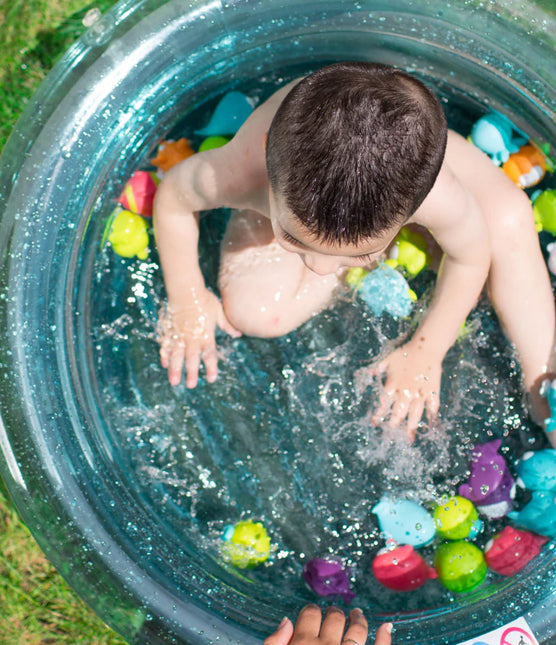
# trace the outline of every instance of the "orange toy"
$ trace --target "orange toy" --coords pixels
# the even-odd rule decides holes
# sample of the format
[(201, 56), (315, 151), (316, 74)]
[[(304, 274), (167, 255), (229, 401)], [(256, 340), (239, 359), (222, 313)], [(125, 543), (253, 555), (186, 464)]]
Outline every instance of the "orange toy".
[(160, 143), (158, 150), (157, 156), (151, 160), (152, 164), (164, 172), (168, 171), (173, 166), (194, 154), (194, 152), (186, 138), (182, 138), (176, 141), (164, 141)]
[(521, 147), (519, 151), (510, 155), (509, 159), (502, 166), (504, 172), (515, 184), (521, 188), (527, 188), (535, 185), (543, 179), (546, 171), (546, 160), (540, 151), (534, 146), (528, 144)]

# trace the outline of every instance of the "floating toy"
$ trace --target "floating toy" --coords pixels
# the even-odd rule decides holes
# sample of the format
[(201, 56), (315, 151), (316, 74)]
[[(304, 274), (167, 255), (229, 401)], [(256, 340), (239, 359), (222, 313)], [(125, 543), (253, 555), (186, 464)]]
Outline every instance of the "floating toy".
[(491, 518), (500, 518), (507, 514), (513, 507), (513, 500), (515, 496), (515, 483), (504, 458), (497, 452), (501, 445), (501, 440), (497, 439), (484, 444), (478, 444), (474, 447), (470, 469), (471, 473), (468, 481), (460, 486), (458, 491), (460, 495), (473, 502), (478, 511)]
[(533, 209), (537, 231), (544, 230), (556, 236), (556, 189), (548, 189), (542, 192), (538, 191), (532, 195)]
[(540, 490), (556, 492), (556, 449), (545, 449), (534, 452), (526, 452), (516, 466), (516, 470), (519, 477), (519, 482), (525, 488), (529, 490)]
[(502, 167), (505, 174), (520, 188), (528, 188), (537, 184), (544, 178), (546, 171), (546, 161), (544, 155), (533, 145), (528, 144), (521, 147), (518, 152), (512, 153), (507, 161), (503, 163)]
[(384, 263), (393, 268), (400, 267), (409, 278), (412, 278), (419, 274), (431, 262), (431, 256), (428, 250), (428, 246), (424, 237), (415, 231), (403, 226), (396, 238), (393, 246), (390, 251), (388, 260)]
[(552, 432), (556, 430), (556, 379), (552, 380), (547, 379), (542, 382), (540, 393), (547, 399), (550, 408), (551, 416), (545, 420), (546, 428), (546, 432)]
[(392, 549), (388, 547), (380, 551), (374, 559), (372, 565), (372, 571), (379, 582), (386, 587), (395, 591), (409, 591), (419, 588), (429, 579), (437, 578), (437, 571), (428, 565), (420, 555), (416, 553), (411, 545), (403, 545)]
[(485, 549), (485, 560), (488, 567), (497, 573), (506, 576), (514, 575), (525, 567), (527, 563), (538, 555), (543, 545), (549, 540), (545, 537), (537, 535), (528, 531), (517, 529), (507, 525), (501, 533), (493, 538), (487, 545)]
[(552, 274), (556, 275), (556, 243), (554, 242), (547, 245), (547, 250), (549, 254), (547, 261), (547, 265)]
[(438, 505), (435, 509), (433, 516), (437, 532), (443, 538), (450, 540), (461, 540), (467, 538), (472, 539), (477, 536), (482, 529), (483, 523), (479, 518), (477, 511), (472, 503), (464, 497), (459, 496), (455, 496)]
[(151, 161), (152, 165), (158, 167), (162, 172), (166, 172), (185, 159), (195, 154), (186, 138), (181, 138), (176, 141), (164, 141), (160, 143), (157, 154)]
[(349, 604), (356, 594), (350, 589), (349, 571), (338, 560), (333, 560), (316, 558), (311, 560), (305, 564), (303, 571), (303, 576), (305, 580), (314, 592), (321, 596), (338, 596), (342, 597), (345, 603)]
[(128, 258), (136, 256), (140, 259), (147, 259), (149, 252), (149, 244), (148, 225), (144, 218), (130, 211), (117, 207), (113, 212), (107, 225), (103, 241), (107, 239), (110, 243), (115, 253), (123, 257)]
[(198, 152), (201, 152), (213, 149), (219, 148), (225, 145), (229, 142), (228, 138), (221, 136), (211, 136), (203, 140), (199, 147)]
[(358, 293), (371, 310), (375, 316), (380, 316), (386, 311), (395, 318), (409, 316), (413, 303), (417, 298), (414, 292), (410, 289), (406, 280), (401, 273), (381, 262), (377, 268), (366, 274), (359, 284)]
[(526, 139), (520, 137), (516, 137), (514, 133), (515, 127), (508, 118), (499, 113), (490, 113), (480, 118), (473, 126), (470, 135), (472, 143), (489, 155), (496, 165), (500, 165), (508, 160), (511, 154), (518, 152), (520, 147), (526, 143)]
[(393, 500), (384, 496), (372, 510), (378, 518), (380, 528), (387, 539), (391, 539), (400, 544), (406, 544), (418, 547), (429, 544), (435, 536), (435, 524), (429, 513), (419, 504), (410, 500)]
[(240, 569), (251, 568), (266, 561), (269, 557), (271, 544), (270, 539), (262, 523), (250, 521), (240, 521), (234, 526), (230, 525), (225, 528), (222, 538), (221, 553), (224, 559)]
[(155, 172), (142, 171), (138, 170), (133, 175), (126, 185), (121, 195), (119, 200), (124, 209), (148, 217), (152, 216), (154, 197), (160, 180)]
[(544, 491), (533, 491), (531, 499), (519, 512), (513, 511), (508, 514), (509, 518), (521, 527), (528, 529), (536, 533), (552, 537), (556, 537), (556, 496), (554, 492)]
[(226, 94), (217, 105), (207, 125), (203, 128), (196, 131), (196, 133), (204, 136), (221, 135), (232, 135), (236, 133), (253, 111), (253, 104), (251, 100), (241, 92), (233, 91)]
[(455, 592), (467, 592), (472, 590), (482, 583), (487, 573), (487, 567), (483, 553), (478, 547), (471, 543), (461, 540), (440, 545), (435, 555), (435, 566), (440, 582), (449, 590)]

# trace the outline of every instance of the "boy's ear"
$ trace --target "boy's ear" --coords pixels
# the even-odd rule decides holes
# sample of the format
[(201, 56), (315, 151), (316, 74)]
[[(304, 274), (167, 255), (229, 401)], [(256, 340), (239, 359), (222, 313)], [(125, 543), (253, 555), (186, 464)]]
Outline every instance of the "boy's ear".
[(268, 133), (267, 131), (264, 135), (263, 140), (263, 147), (266, 152), (267, 141), (268, 139)]

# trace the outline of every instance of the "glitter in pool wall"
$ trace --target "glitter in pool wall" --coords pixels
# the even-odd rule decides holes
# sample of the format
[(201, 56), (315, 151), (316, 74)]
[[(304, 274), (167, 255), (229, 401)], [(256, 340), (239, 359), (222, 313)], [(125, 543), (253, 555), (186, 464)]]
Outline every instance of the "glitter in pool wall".
[[(276, 340), (219, 337), (220, 375), (215, 385), (202, 382), (193, 392), (182, 386), (171, 389), (157, 360), (156, 315), (163, 302), (162, 280), (151, 235), (151, 253), (148, 260), (122, 260), (107, 246), (97, 258), (92, 313), (96, 378), (112, 433), (121, 444), (121, 454), (137, 477), (144, 498), (155, 516), (159, 508), (171, 509), (175, 530), (184, 542), (199, 545), (218, 561), (223, 526), (241, 519), (262, 520), (272, 538), (273, 552), (268, 562), (241, 575), (309, 601), (318, 599), (303, 583), (301, 569), (309, 558), (336, 555), (351, 567), (357, 604), (379, 611), (416, 610), (440, 607), (453, 601), (454, 596), (435, 581), (408, 595), (379, 589), (370, 573), (371, 560), (385, 544), (371, 510), (384, 492), (432, 504), (444, 494), (454, 494), (466, 473), (473, 443), (501, 437), (507, 459), (544, 444), (541, 435), (530, 426), (523, 407), (515, 361), (488, 303), (484, 300), (469, 317), (465, 334), (451, 350), (445, 360), (440, 425), (422, 431), (413, 445), (394, 433), (372, 428), (368, 417), (379, 394), (378, 384), (362, 384), (360, 370), (413, 328), (433, 286), (433, 275), (425, 272), (411, 284), (421, 297), (410, 320), (397, 322), (388, 317), (376, 318), (346, 289), (336, 304), (293, 333)], [(220, 211), (201, 219), (201, 256), (208, 283), (215, 287), (219, 241), (226, 223), (226, 212)], [(439, 86), (451, 126), (466, 135), (482, 108), (470, 99)], [(212, 110), (213, 104), (193, 110), (168, 135), (190, 137)], [(239, 88), (260, 102), (282, 79), (266, 78), (258, 87)], [(508, 521), (489, 522), (476, 543), (481, 546)], [(430, 562), (435, 548), (429, 547), (422, 552)], [(500, 580), (495, 574), (489, 574), (486, 585)]]

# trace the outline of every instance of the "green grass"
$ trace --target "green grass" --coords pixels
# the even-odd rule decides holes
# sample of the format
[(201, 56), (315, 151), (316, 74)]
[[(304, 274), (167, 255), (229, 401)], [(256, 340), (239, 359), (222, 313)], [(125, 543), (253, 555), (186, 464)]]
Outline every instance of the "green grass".
[[(72, 591), (47, 560), (12, 506), (4, 490), (0, 486), (0, 645), (124, 645), (125, 641), (108, 628)], [(0, 0), (0, 149), (3, 147), (10, 132), (29, 99), (59, 56), (83, 30), (82, 18), (89, 6), (85, 0)], [(93, 4), (102, 10), (113, 4), (113, 0), (99, 0)]]

